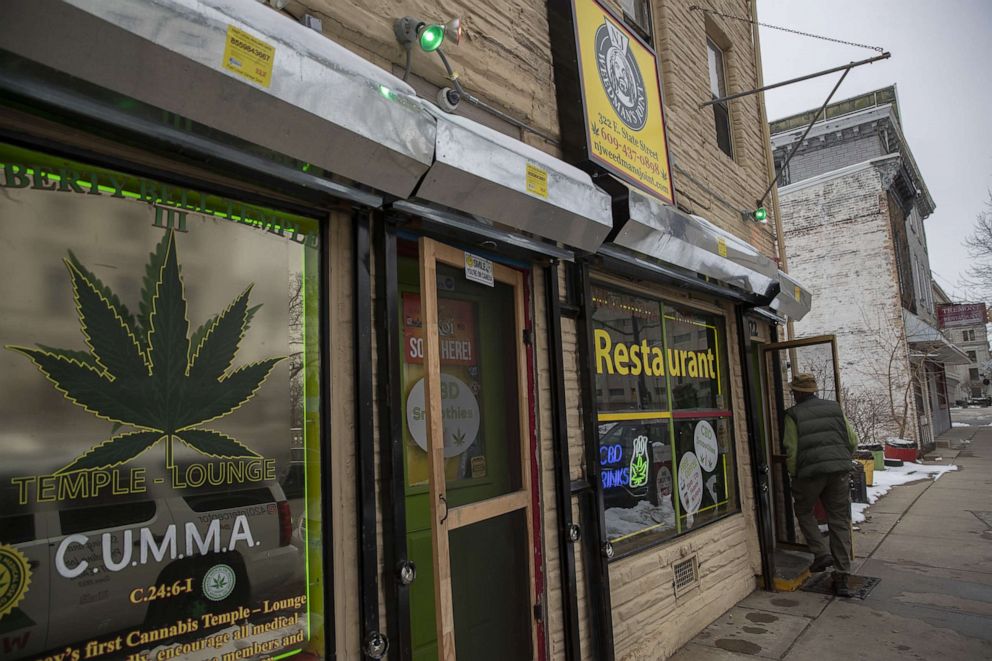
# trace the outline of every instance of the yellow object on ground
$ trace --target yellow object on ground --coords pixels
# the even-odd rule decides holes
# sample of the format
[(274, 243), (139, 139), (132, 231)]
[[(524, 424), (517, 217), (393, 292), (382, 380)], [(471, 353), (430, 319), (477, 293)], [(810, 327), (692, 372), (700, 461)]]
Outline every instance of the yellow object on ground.
[(866, 486), (873, 486), (874, 459), (855, 459), (863, 465), (865, 474), (866, 482)]

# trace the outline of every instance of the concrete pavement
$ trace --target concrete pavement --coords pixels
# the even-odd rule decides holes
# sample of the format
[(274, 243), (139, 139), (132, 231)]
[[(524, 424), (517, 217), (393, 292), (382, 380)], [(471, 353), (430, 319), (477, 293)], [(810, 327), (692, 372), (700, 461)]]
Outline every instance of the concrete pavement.
[[(938, 478), (896, 487), (869, 509), (869, 518), (855, 533), (855, 573), (882, 579), (865, 601), (849, 600), (805, 592), (779, 593), (755, 592), (715, 622), (672, 657), (674, 661), (715, 661), (758, 657), (791, 661), (944, 659), (951, 660), (992, 659), (992, 427), (956, 427), (941, 437), (942, 445), (931, 457), (960, 467)], [(973, 416), (956, 412), (955, 420)]]

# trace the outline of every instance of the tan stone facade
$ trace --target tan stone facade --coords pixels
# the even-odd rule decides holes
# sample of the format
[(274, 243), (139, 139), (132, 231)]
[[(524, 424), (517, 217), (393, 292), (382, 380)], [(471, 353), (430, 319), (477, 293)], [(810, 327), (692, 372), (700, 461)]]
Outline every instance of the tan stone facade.
[[(763, 569), (749, 431), (750, 404), (743, 355), (756, 342), (772, 339), (775, 315), (748, 316), (751, 337), (740, 337), (746, 314), (770, 303), (770, 296), (679, 265), (667, 272), (663, 257), (648, 255), (656, 269), (634, 272), (561, 240), (486, 218), (479, 220), (462, 207), (441, 209), (459, 222), (429, 222), (430, 211), (402, 209), (393, 195), (328, 169), (301, 183), (311, 164), (295, 153), (251, 141), (218, 121), (201, 132), (222, 145), (224, 138), (263, 164), (205, 160), (193, 169), (188, 160), (201, 152), (157, 143), (153, 158), (135, 146), (134, 127), (94, 139), (85, 127), (64, 136), (58, 120), (45, 118), (41, 129), (0, 107), (5, 129), (22, 131), (43, 146), (63, 142), (99, 164), (126, 156), (121, 170), (170, 174), (176, 188), (239, 193), (263, 206), (304, 215), (319, 228), (321, 274), (312, 292), (319, 294), (320, 359), (306, 367), (321, 386), (315, 436), (326, 443), (300, 460), (330, 490), (306, 501), (324, 511), (281, 527), (276, 536), (304, 536), (307, 589), (332, 583), (333, 612), (311, 614), (310, 658), (326, 658), (332, 650), (342, 660), (369, 658), (369, 635), (385, 634), (395, 646), (388, 658), (402, 658), (399, 632), (390, 623), (399, 609), (397, 567), (385, 564), (391, 548), (406, 544), (408, 521), (389, 521), (390, 497), (406, 498), (405, 447), (386, 452), (394, 428), (382, 429), (384, 418), (401, 428), (408, 403), (380, 393), (401, 391), (383, 357), (401, 351), (402, 330), (387, 347), (387, 316), (398, 315), (400, 278), (375, 257), (389, 239), (406, 243), (404, 257), (415, 262), (417, 240), (425, 238), (490, 256), (497, 266), (521, 276), (528, 322), (521, 325), (515, 377), (528, 384), (529, 405), (514, 413), (529, 424), (531, 500), (514, 511), (531, 513), (527, 551), (533, 580), (522, 598), (535, 635), (534, 659), (664, 659), (756, 588)], [(609, 560), (598, 463), (601, 420), (589, 390), (591, 314), (575, 273), (663, 304), (708, 315), (724, 372), (712, 406), (684, 406), (681, 412), (694, 423), (711, 415), (726, 421), (732, 479), (724, 475), (726, 510), (714, 501), (712, 521), (671, 525), (682, 532)], [(761, 97), (751, 96), (729, 103), (733, 158), (718, 147), (713, 110), (698, 105), (711, 97), (706, 40), (717, 44), (725, 56), (728, 90), (733, 92), (761, 85), (755, 32), (749, 23), (691, 10), (689, 0), (652, 2), (653, 44), (659, 58), (674, 186), (680, 219), (692, 214), (741, 239), (769, 259), (779, 252), (772, 227), (742, 218), (765, 192), (771, 168)], [(405, 1), (291, 0), (278, 19), (320, 18), (324, 36), (391, 74), (402, 77), (406, 56), (393, 35), (393, 20), (406, 15), (440, 21), (460, 15), (465, 30), (461, 44), (446, 49), (462, 85), (489, 108), (463, 101), (458, 113), (557, 158), (562, 158), (559, 103), (582, 103), (557, 96), (548, 3), (530, 0), (490, 3)], [(409, 84), (427, 101), (449, 83), (439, 58), (414, 49)], [(269, 92), (182, 54), (175, 50), (158, 57), (222, 75), (251, 101)], [(580, 541), (571, 545), (574, 576), (562, 571), (559, 522), (566, 515), (582, 529)], [(673, 564), (695, 556), (698, 573), (696, 584), (676, 593)], [(712, 8), (746, 20), (753, 13), (753, 2), (713, 1)], [(607, 229), (630, 220), (611, 218), (610, 197), (581, 171), (586, 186), (602, 197)], [(573, 606), (577, 617), (577, 649), (572, 649), (566, 623)], [(722, 234), (707, 258), (727, 260), (727, 237)], [(562, 305), (560, 339), (548, 333), (556, 303)], [(565, 386), (556, 402), (554, 358), (560, 358)], [(559, 301), (548, 301), (547, 273), (557, 273)], [(596, 498), (596, 512), (591, 516), (571, 490)], [(675, 470), (675, 433), (665, 432), (672, 458), (670, 483)], [(662, 418), (674, 429), (675, 407), (668, 401)], [(555, 448), (560, 421), (566, 430), (563, 454)], [(170, 123), (187, 127), (198, 123), (170, 113)], [(417, 580), (430, 585), (430, 568), (421, 566)], [(358, 289), (361, 276), (371, 278), (371, 293)], [(362, 249), (359, 239), (369, 229), (375, 238)], [(446, 484), (443, 460), (433, 483)], [(575, 604), (565, 598), (569, 581), (574, 581)], [(558, 509), (558, 497), (564, 493), (572, 511)], [(567, 481), (558, 472), (564, 454), (568, 460)], [(433, 498), (423, 520), (441, 511)], [(227, 113), (226, 97), (207, 98)], [(506, 189), (508, 202), (528, 193)], [(401, 474), (386, 481), (387, 465)], [(309, 575), (332, 561), (332, 571)], [(288, 172), (267, 172), (274, 162)], [(413, 98), (403, 101), (428, 114)], [(136, 36), (117, 26), (131, 44)], [(275, 235), (288, 228), (261, 227)], [(389, 292), (382, 301), (377, 281)], [(330, 193), (319, 184), (340, 185)], [(555, 419), (559, 403), (565, 420)], [(609, 608), (596, 612), (601, 598)]]
[[(768, 256), (777, 252), (772, 226), (742, 221), (740, 211), (751, 209), (768, 184), (768, 160), (759, 95), (730, 102), (735, 157), (730, 158), (717, 147), (712, 110), (698, 105), (710, 97), (706, 41), (709, 37), (725, 51), (728, 88), (735, 91), (760, 85), (753, 45), (755, 36), (749, 24), (691, 11), (689, 0), (653, 3), (654, 40), (661, 64), (667, 126), (678, 205), (749, 242)], [(609, 570), (616, 659), (660, 659), (668, 656), (752, 590), (761, 567), (755, 521), (739, 352), (729, 351), (734, 396), (736, 459), (742, 512), (670, 542), (612, 563)], [(524, 0), (498, 4), (407, 2), (291, 2), (286, 11), (298, 17), (307, 12), (321, 19), (325, 35), (396, 75), (402, 75), (405, 54), (393, 38), (392, 19), (408, 15), (435, 21), (460, 15), (465, 29), (461, 44), (446, 49), (464, 87), (487, 103), (543, 132), (559, 135), (546, 4)], [(551, 443), (550, 384), (542, 271), (532, 271), (535, 328), (536, 392), (540, 473), (537, 482), (542, 503), (546, 629), (548, 659), (564, 658), (563, 605), (559, 567), (554, 462)], [(355, 538), (347, 533), (355, 524), (355, 461), (346, 413), (337, 422), (335, 530), (345, 532), (335, 536), (337, 649), (340, 659), (358, 658), (359, 640), (358, 582), (353, 567), (357, 548)], [(585, 479), (578, 343), (574, 320), (562, 319), (570, 473), (573, 479)], [(414, 50), (411, 81), (429, 98), (438, 87), (449, 85), (437, 57)], [(463, 102), (465, 114), (554, 155), (561, 155), (557, 145)], [(699, 300), (673, 289), (653, 288), (651, 293), (726, 314), (729, 347), (738, 347), (732, 307), (712, 300)], [(672, 563), (698, 553), (700, 586), (676, 598), (673, 587)], [(576, 576), (579, 594), (581, 657), (592, 658), (583, 558), (576, 547)], [(335, 356), (335, 376), (348, 383), (349, 346)], [(734, 15), (747, 15), (748, 6), (722, 0), (713, 8)], [(337, 294), (347, 308), (348, 286), (344, 281)], [(339, 403), (344, 411), (354, 410), (347, 400)], [(347, 249), (338, 256), (347, 269)], [(347, 385), (336, 394), (348, 397)]]

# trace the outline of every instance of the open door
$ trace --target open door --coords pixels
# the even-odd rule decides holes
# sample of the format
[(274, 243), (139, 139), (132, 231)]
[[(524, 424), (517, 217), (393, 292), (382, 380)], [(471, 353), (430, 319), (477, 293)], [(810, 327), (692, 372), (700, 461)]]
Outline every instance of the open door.
[(407, 365), (406, 393), (408, 538), (414, 555), (419, 554), (418, 579), (410, 596), (415, 659), (530, 659), (536, 647), (533, 613), (534, 566), (529, 441), (527, 360), (524, 342), (524, 278), (520, 272), (423, 237), (417, 245), (418, 286), (404, 282), (404, 355), (419, 354), (418, 365)]
[(784, 411), (795, 404), (788, 384), (796, 374), (809, 373), (815, 376), (819, 389), (816, 396), (842, 403), (842, 396), (836, 339), (832, 334), (767, 344), (763, 348), (765, 372), (772, 375), (770, 398), (776, 405), (778, 424), (771, 427), (769, 454), (771, 470), (772, 498), (777, 542), (786, 545), (795, 545), (798, 539), (785, 452), (781, 437)]

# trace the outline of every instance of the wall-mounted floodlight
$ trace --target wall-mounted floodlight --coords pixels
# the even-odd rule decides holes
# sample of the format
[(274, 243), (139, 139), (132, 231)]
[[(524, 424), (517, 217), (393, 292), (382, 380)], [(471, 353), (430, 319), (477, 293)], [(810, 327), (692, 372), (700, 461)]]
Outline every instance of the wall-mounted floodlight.
[(752, 221), (764, 224), (768, 224), (768, 213), (766, 208), (762, 206), (755, 208), (757, 209), (741, 211), (742, 219), (746, 221)]
[(446, 41), (450, 41), (457, 45), (460, 41), (462, 31), (460, 19), (455, 18), (443, 24), (439, 23), (428, 23), (408, 16), (394, 21), (394, 33), (399, 43), (409, 50), (415, 42), (424, 52), (434, 52)]

